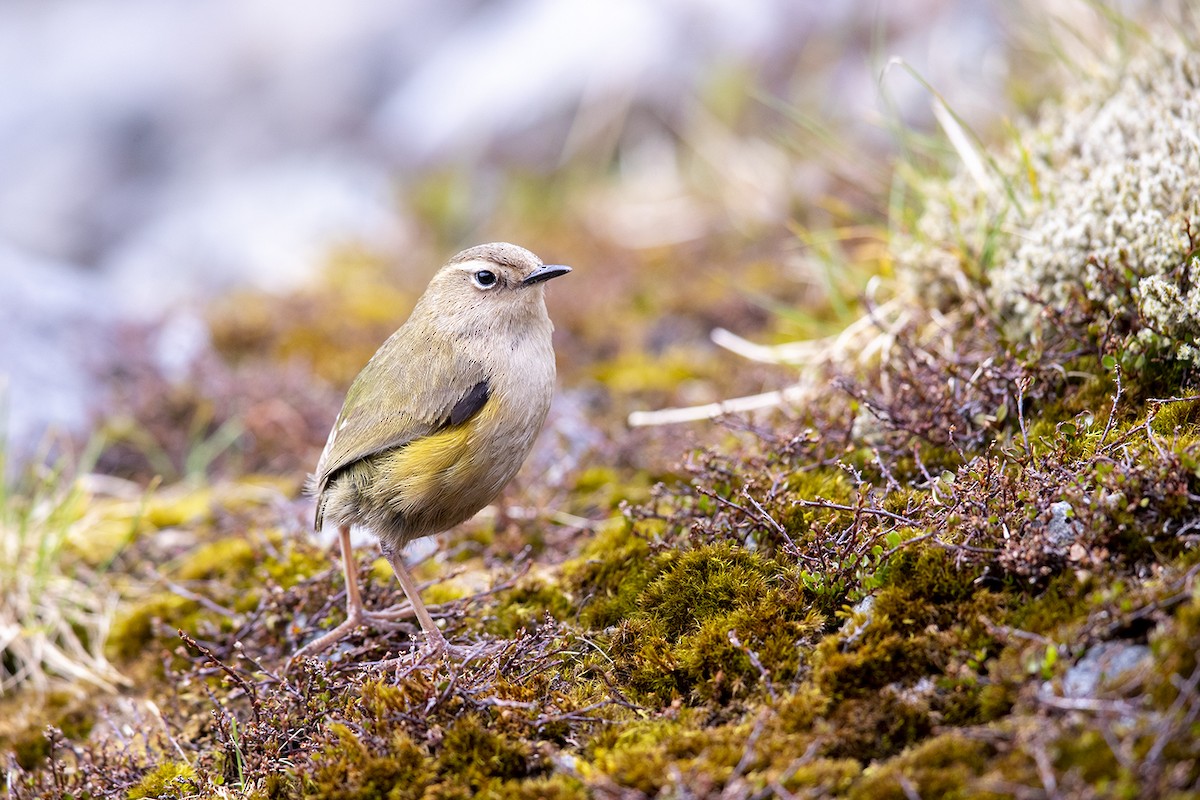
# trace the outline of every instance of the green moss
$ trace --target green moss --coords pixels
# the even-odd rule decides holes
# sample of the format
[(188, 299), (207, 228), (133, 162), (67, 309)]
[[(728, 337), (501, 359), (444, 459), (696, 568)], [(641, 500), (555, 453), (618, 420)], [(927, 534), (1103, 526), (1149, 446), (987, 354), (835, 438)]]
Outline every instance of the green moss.
[(888, 620), (878, 619), (863, 638), (853, 649), (843, 650), (840, 641), (832, 636), (821, 643), (814, 655), (815, 679), (819, 686), (835, 698), (860, 696), (899, 681), (907, 681), (929, 674), (936, 669), (942, 649), (940, 638), (925, 634), (911, 635), (893, 630), (883, 630)]
[(794, 759), (788, 768), (788, 773), (780, 782), (783, 787), (799, 796), (827, 797), (844, 795), (850, 791), (862, 772), (862, 766), (856, 759), (805, 758), (801, 764), (796, 764)]
[(1014, 686), (999, 682), (990, 682), (980, 688), (977, 698), (977, 711), (976, 722), (983, 723), (1002, 718), (1011, 711), (1016, 701), (1016, 691)]
[(31, 770), (41, 765), (48, 757), (51, 751), (51, 743), (41, 728), (34, 730), (26, 730), (19, 734), (12, 737), (6, 744), (5, 749), (11, 751), (20, 767), (27, 770)]
[(131, 800), (142, 798), (180, 798), (194, 796), (196, 775), (195, 769), (189, 764), (184, 762), (164, 762), (143, 777), (140, 783), (128, 792), (127, 797)]
[(975, 778), (986, 770), (995, 748), (983, 741), (968, 738), (955, 731), (936, 736), (906, 752), (869, 769), (848, 795), (856, 800), (906, 800), (915, 794), (920, 797), (955, 798), (972, 798), (1007, 797), (1011, 795), (987, 792), (975, 785)]
[(1160, 436), (1180, 436), (1195, 437), (1200, 426), (1200, 400), (1191, 400), (1161, 404), (1154, 415), (1151, 422), (1151, 429)]
[(786, 592), (774, 587), (726, 614), (716, 615), (704, 621), (694, 633), (681, 638), (675, 649), (675, 657), (692, 692), (700, 700), (723, 703), (733, 699), (746, 697), (766, 681), (781, 683), (791, 682), (800, 671), (802, 648), (816, 637), (825, 625), (823, 615), (805, 607), (798, 592)]
[[(288, 589), (312, 577), (329, 568), (329, 560), (327, 555), (310, 546), (301, 546), (295, 543), (290, 543), (277, 558), (267, 557), (255, 568), (262, 571), (283, 589)], [(391, 577), (390, 566), (387, 577)]]
[(496, 780), (525, 777), (538, 771), (532, 759), (532, 752), (528, 743), (516, 740), (489, 729), (477, 715), (469, 714), (455, 720), (445, 733), (436, 765), (438, 774), (457, 785), (478, 789)]
[(616, 468), (605, 466), (593, 466), (584, 470), (576, 477), (572, 495), (572, 504), (615, 511), (622, 502), (635, 504), (650, 501), (650, 485), (648, 477), (645, 473), (639, 472), (630, 477), (623, 478)]
[(496, 796), (510, 800), (586, 800), (595, 796), (580, 779), (564, 775), (552, 775), (523, 780), (507, 782), (494, 790)]
[[(597, 770), (624, 789), (640, 792), (645, 796), (686, 796), (689, 790), (696, 796), (720, 796), (723, 786), (727, 791), (736, 766), (742, 769), (738, 796), (760, 790), (774, 781), (803, 796), (816, 790), (824, 796), (847, 791), (863, 768), (857, 760), (824, 758), (812, 746), (820, 741), (815, 735), (799, 736), (788, 733), (773, 721), (773, 715), (763, 712), (725, 724), (714, 724), (710, 713), (684, 708), (672, 718), (635, 722), (598, 732), (588, 749), (584, 773), (585, 777)], [(593, 781), (593, 785), (604, 785), (609, 782)]]
[(303, 363), (332, 385), (347, 386), (382, 340), (396, 328), (416, 299), (395, 277), (391, 261), (357, 248), (347, 248), (332, 253), (322, 281), (284, 295), (251, 291), (231, 292), (217, 299), (208, 310), (207, 316), (215, 348), (227, 359), (235, 363), (256, 360), (278, 363)]
[(1085, 616), (1090, 609), (1089, 596), (1090, 581), (1081, 582), (1074, 572), (1060, 574), (1052, 578), (1041, 593), (1013, 606), (1005, 621), (1010, 626), (1035, 633), (1052, 634), (1072, 622)]
[[(902, 595), (892, 593), (897, 602), (905, 604), (904, 618), (913, 620), (911, 624), (919, 626), (935, 622), (946, 622), (961, 618), (954, 606), (974, 598), (980, 591), (977, 579), (980, 573), (978, 568), (958, 566), (953, 555), (940, 547), (930, 546), (910, 546), (896, 554), (886, 567), (886, 584), (904, 594), (909, 600), (901, 600)], [(883, 613), (891, 613), (887, 607), (892, 601), (883, 592), (875, 605), (878, 612), (880, 602), (885, 606)]]
[[(1121, 767), (1100, 730), (1070, 730), (1068, 734), (1058, 738), (1056, 742), (1057, 752), (1053, 754), (1056, 769), (1063, 773), (1068, 772), (1073, 773), (1091, 786), (1106, 785), (1109, 791), (1117, 790), (1110, 796), (1136, 798), (1136, 777), (1129, 774)], [(1123, 782), (1126, 788), (1122, 792), (1118, 788)]]
[(185, 581), (211, 579), (219, 577), (243, 577), (254, 574), (258, 559), (252, 544), (243, 537), (229, 537), (210, 542), (198, 548), (183, 559), (175, 573), (178, 579)]
[(623, 607), (629, 610), (612, 637), (610, 655), (621, 681), (637, 693), (663, 702), (682, 696), (690, 701), (723, 702), (762, 687), (764, 680), (789, 680), (799, 669), (799, 645), (822, 630), (825, 618), (810, 608), (796, 578), (785, 574), (777, 563), (727, 542), (720, 542), (685, 551), (669, 551), (655, 555), (646, 571), (658, 573), (634, 598), (624, 597)]
[(328, 798), (332, 800), (404, 800), (422, 798), (425, 788), (435, 779), (424, 751), (402, 732), (395, 731), (382, 750), (371, 751), (348, 726), (341, 723), (332, 723), (328, 730), (333, 738), (325, 746), (312, 771), (303, 778), (303, 795), (310, 797)]
[(677, 389), (680, 384), (692, 379), (712, 377), (714, 367), (711, 360), (703, 357), (701, 351), (674, 348), (655, 356), (640, 349), (623, 353), (615, 358), (595, 366), (592, 376), (615, 393), (626, 394), (654, 392), (669, 393)]
[(668, 702), (680, 696), (686, 689), (684, 677), (680, 672), (673, 649), (667, 639), (662, 623), (652, 618), (639, 617), (622, 621), (611, 640), (608, 656), (616, 669), (618, 680), (625, 686), (658, 702)]
[[(468, 589), (458, 582), (451, 580), (436, 583), (425, 588), (422, 592), (422, 597), (425, 603), (432, 606), (450, 603), (461, 599), (469, 594)], [(421, 574), (423, 570), (414, 570), (417, 574)], [(389, 583), (395, 580), (394, 575)]]
[(534, 578), (525, 578), (516, 586), (497, 595), (495, 605), (485, 622), (485, 630), (492, 635), (510, 639), (520, 631), (532, 632), (543, 624), (547, 616), (560, 621), (569, 618), (573, 611), (572, 603), (563, 591), (556, 586)]
[(936, 706), (945, 725), (962, 727), (985, 724), (1003, 717), (1010, 712), (1016, 700), (1017, 685), (974, 676), (970, 678), (951, 679), (946, 677), (938, 681), (938, 692), (936, 696)]
[[(824, 468), (792, 472), (787, 479), (787, 489), (790, 494), (798, 498), (810, 500), (820, 498), (833, 503), (844, 503), (852, 499), (854, 489), (852, 483), (843, 470), (832, 468)], [(814, 508), (809, 511), (813, 513), (832, 514), (846, 513), (827, 509)]]
[(118, 613), (112, 625), (106, 647), (109, 657), (119, 662), (128, 662), (145, 653), (148, 645), (155, 639), (155, 626), (160, 623), (172, 631), (178, 628), (194, 630), (195, 617), (200, 608), (198, 602), (165, 592), (154, 595)]
[(202, 488), (181, 494), (177, 492), (157, 494), (148, 499), (142, 519), (148, 524), (159, 529), (177, 527), (193, 524), (211, 514), (213, 499), (213, 492), (211, 488)]
[(591, 628), (606, 628), (629, 616), (636, 609), (637, 599), (644, 588), (659, 572), (658, 560), (652, 556), (649, 542), (633, 534), (633, 526), (623, 519), (602, 529), (579, 557), (564, 564), (562, 570), (565, 585), (581, 607), (580, 622)]
[(660, 621), (669, 640), (674, 641), (689, 633), (693, 633), (708, 619), (726, 614), (739, 607), (750, 604), (767, 593), (771, 579), (779, 569), (758, 555), (724, 542), (679, 554), (672, 552), (660, 557), (660, 575), (641, 594), (638, 600), (639, 609)]
[(808, 732), (819, 718), (827, 714), (831, 705), (830, 697), (810, 681), (806, 681), (792, 693), (782, 698), (777, 707), (777, 721), (782, 731), (789, 733)]
[(934, 726), (927, 708), (921, 708), (903, 701), (890, 692), (881, 692), (870, 697), (848, 699), (838, 704), (817, 729), (826, 734), (826, 743), (821, 754), (835, 758), (852, 758), (864, 763), (889, 757), (930, 734)]
[(1153, 692), (1154, 700), (1159, 707), (1165, 708), (1178, 699), (1180, 678), (1192, 675), (1200, 662), (1200, 596), (1193, 595), (1190, 601), (1179, 608), (1169, 624), (1162, 627), (1152, 641), (1158, 671), (1163, 679), (1159, 681)]
[(706, 780), (717, 786), (723, 783), (741, 758), (749, 730), (748, 726), (723, 726), (706, 730), (698, 729), (685, 721), (658, 721), (632, 724), (619, 731), (606, 732), (597, 737), (592, 747), (592, 765), (620, 785), (652, 796), (672, 783), (672, 770), (694, 782)]
[(959, 570), (940, 548), (914, 546), (897, 554), (886, 570), (885, 586), (878, 591), (861, 635), (850, 648), (840, 636), (827, 637), (814, 652), (814, 682), (833, 698), (861, 697), (894, 683), (909, 682), (926, 675), (937, 675), (952, 658), (974, 652), (993, 644), (980, 621), (981, 616), (994, 616), (1001, 607), (1001, 598), (975, 584), (976, 570)]

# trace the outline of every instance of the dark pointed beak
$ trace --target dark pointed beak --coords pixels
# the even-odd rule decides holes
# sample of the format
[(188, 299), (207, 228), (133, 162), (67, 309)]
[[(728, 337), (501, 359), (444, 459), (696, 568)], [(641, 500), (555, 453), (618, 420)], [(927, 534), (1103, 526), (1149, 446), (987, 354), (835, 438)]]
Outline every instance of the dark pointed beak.
[(568, 273), (572, 271), (570, 267), (563, 265), (543, 265), (535, 270), (522, 280), (522, 285), (527, 286), (539, 283)]

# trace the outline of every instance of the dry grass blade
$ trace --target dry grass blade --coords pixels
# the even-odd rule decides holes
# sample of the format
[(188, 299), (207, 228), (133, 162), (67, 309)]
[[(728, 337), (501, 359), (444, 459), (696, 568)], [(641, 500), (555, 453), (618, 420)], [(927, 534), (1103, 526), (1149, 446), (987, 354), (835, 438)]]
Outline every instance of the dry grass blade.
[(698, 406), (634, 412), (629, 415), (628, 422), (631, 427), (664, 425), (709, 419), (785, 406), (798, 406), (825, 389), (818, 375), (825, 366), (850, 362), (865, 364), (877, 358), (885, 363), (899, 333), (911, 320), (912, 314), (896, 299), (875, 307), (870, 298), (879, 282), (873, 280), (867, 290), (869, 311), (836, 335), (820, 339), (792, 342), (774, 346), (758, 345), (720, 327), (710, 333), (713, 343), (752, 361), (793, 365), (802, 368), (800, 381), (781, 390), (730, 399)]
[[(100, 576), (69, 555), (68, 542), (81, 540), (90, 523), (87, 496), (76, 477), (63, 468), (30, 467), (21, 478), (0, 481), (0, 696), (22, 688), (44, 693), (56, 678), (111, 691), (125, 681), (104, 656), (103, 650), (116, 597), (105, 585)], [(0, 475), (7, 475), (4, 451), (0, 446)]]

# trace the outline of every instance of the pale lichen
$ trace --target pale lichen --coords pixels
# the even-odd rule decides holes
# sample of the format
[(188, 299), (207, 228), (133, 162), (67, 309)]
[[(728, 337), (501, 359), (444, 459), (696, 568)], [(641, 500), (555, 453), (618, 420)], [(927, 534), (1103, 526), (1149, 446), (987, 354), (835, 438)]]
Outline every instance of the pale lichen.
[(1080, 336), (1113, 337), (1130, 353), (1159, 353), (1200, 364), (1200, 290), (1198, 286), (1200, 236), (1200, 52), (1178, 52), (1166, 45), (1123, 64), (1105, 66), (1092, 78), (1068, 86), (1062, 99), (1043, 108), (1039, 121), (1018, 131), (1013, 144), (992, 163), (1008, 187), (1003, 192), (981, 184), (964, 170), (951, 180), (922, 186), (926, 206), (900, 256), (900, 275), (922, 296), (944, 308), (964, 296), (964, 285), (979, 286), (997, 319), (1015, 337), (1036, 341), (1044, 332), (1045, 321), (1070, 319)]

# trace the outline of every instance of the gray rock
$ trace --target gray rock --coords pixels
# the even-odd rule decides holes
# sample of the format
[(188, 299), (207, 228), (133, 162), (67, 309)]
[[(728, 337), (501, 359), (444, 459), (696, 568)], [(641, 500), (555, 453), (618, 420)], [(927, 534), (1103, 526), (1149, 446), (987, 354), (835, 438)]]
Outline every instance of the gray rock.
[(1093, 698), (1105, 691), (1118, 691), (1129, 688), (1139, 682), (1152, 661), (1152, 653), (1149, 647), (1120, 641), (1101, 642), (1092, 647), (1076, 664), (1069, 668), (1062, 681), (1062, 693), (1065, 698)]
[(1083, 527), (1079, 521), (1074, 518), (1074, 510), (1068, 502), (1062, 501), (1054, 503), (1050, 507), (1051, 517), (1046, 529), (1047, 538), (1056, 549), (1064, 550), (1080, 538), (1083, 532)]
[(841, 645), (843, 650), (853, 647), (863, 636), (873, 621), (873, 609), (876, 599), (874, 595), (869, 595), (858, 602), (852, 609), (851, 614), (843, 624), (839, 632), (842, 639)]

